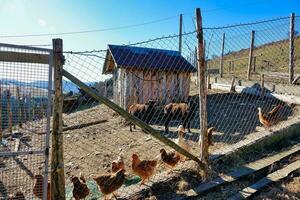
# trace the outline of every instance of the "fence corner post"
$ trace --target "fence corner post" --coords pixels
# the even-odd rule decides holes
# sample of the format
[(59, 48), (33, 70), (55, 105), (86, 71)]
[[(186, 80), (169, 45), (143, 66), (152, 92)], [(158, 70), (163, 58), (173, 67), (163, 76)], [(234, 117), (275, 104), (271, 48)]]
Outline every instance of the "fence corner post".
[(53, 200), (57, 199), (64, 200), (65, 198), (65, 185), (64, 168), (63, 145), (62, 119), (63, 98), (62, 87), (62, 67), (64, 62), (63, 57), (63, 43), (62, 39), (53, 39), (53, 55), (54, 77), (54, 92), (55, 90), (53, 113), (52, 135), (51, 160), (51, 199)]
[(294, 29), (295, 15), (293, 12), (290, 16), (290, 22), (289, 39), (289, 83), (292, 84), (294, 80), (294, 39), (295, 33)]
[(200, 8), (197, 8), (196, 11), (197, 32), (198, 46), (198, 73), (199, 93), (200, 123), (200, 137), (199, 141), (201, 149), (201, 160), (206, 166), (208, 163), (208, 146), (207, 125), (207, 91), (206, 76), (206, 72), (205, 55), (203, 35), (202, 20)]

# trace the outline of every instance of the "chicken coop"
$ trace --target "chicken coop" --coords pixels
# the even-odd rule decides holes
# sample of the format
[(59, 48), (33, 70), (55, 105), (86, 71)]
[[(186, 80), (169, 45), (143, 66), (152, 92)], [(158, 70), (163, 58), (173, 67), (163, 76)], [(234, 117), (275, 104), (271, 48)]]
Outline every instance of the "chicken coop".
[(135, 103), (144, 103), (150, 100), (155, 100), (162, 104), (173, 102), (181, 102), (186, 101), (189, 95), (191, 74), (197, 71), (195, 67), (182, 56), (179, 51), (161, 49), (147, 48), (131, 46), (108, 45), (108, 51), (107, 51), (103, 69), (103, 74), (112, 74), (113, 78), (113, 97), (114, 101), (122, 107), (125, 108)]

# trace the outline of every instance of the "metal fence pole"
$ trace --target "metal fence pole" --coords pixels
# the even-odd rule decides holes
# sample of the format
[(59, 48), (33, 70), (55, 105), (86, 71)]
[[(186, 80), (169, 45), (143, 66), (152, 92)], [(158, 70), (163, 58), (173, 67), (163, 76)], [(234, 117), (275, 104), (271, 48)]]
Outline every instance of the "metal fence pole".
[(64, 168), (63, 145), (62, 117), (63, 100), (62, 85), (62, 75), (63, 57), (62, 53), (63, 49), (63, 43), (62, 39), (53, 39), (53, 49), (54, 53), (53, 54), (54, 76), (54, 87), (55, 92), (54, 101), (52, 133), (52, 143), (51, 166), (51, 199), (54, 200), (58, 199), (61, 200), (65, 199), (65, 185)]
[(289, 83), (292, 84), (294, 79), (294, 31), (295, 33), (294, 29), (295, 15), (293, 12), (290, 16), (290, 22), (289, 39)]
[(200, 8), (197, 8), (196, 11), (197, 30), (198, 46), (198, 70), (199, 96), (200, 118), (200, 137), (201, 139), (199, 140), (201, 148), (201, 160), (206, 164), (208, 164), (208, 146), (207, 125), (207, 109), (206, 105), (207, 101), (207, 95), (206, 74), (206, 68), (204, 50), (203, 30), (202, 27), (202, 18)]
[(179, 51), (181, 55), (182, 51), (182, 21), (183, 23), (182, 19), (183, 21), (182, 14), (180, 14), (179, 27)]

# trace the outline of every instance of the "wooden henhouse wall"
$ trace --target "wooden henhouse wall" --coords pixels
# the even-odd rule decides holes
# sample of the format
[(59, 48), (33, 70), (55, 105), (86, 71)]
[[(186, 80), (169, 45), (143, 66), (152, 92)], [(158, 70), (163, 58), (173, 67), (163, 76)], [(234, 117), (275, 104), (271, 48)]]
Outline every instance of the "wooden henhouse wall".
[(145, 103), (150, 100), (156, 100), (162, 104), (166, 104), (172, 102), (182, 102), (187, 100), (189, 94), (190, 80), (190, 72), (157, 71), (151, 70), (141, 70), (121, 68), (116, 68), (113, 73), (114, 85), (114, 101), (122, 107), (126, 109), (131, 105), (135, 103)]

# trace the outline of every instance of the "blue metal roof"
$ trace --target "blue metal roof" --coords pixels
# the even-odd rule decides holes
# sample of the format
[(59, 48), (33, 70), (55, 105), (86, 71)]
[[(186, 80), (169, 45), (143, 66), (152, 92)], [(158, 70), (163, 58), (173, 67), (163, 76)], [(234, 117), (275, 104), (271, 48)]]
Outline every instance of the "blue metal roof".
[(124, 68), (148, 69), (165, 70), (171, 71), (188, 72), (197, 72), (196, 68), (190, 63), (177, 51), (149, 48), (131, 46), (113, 45), (108, 45), (109, 52), (110, 52), (115, 62), (117, 67)]

